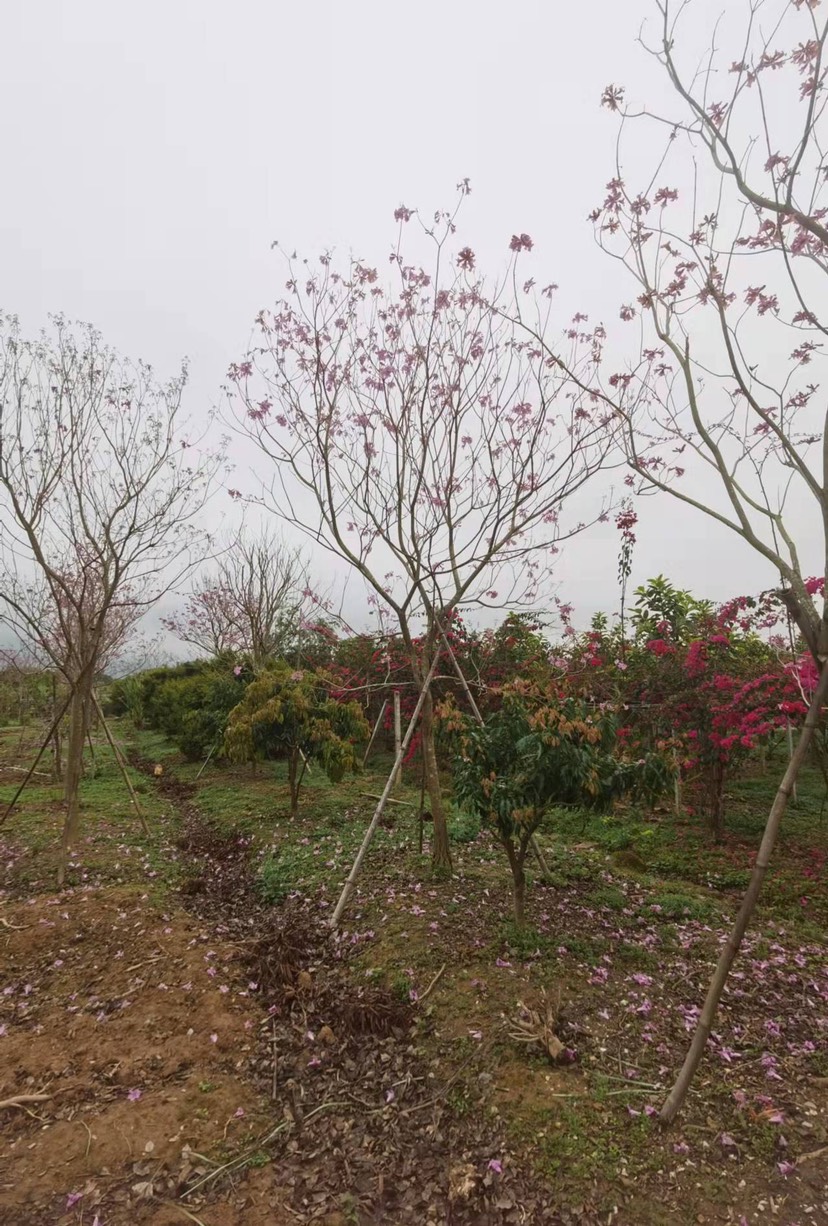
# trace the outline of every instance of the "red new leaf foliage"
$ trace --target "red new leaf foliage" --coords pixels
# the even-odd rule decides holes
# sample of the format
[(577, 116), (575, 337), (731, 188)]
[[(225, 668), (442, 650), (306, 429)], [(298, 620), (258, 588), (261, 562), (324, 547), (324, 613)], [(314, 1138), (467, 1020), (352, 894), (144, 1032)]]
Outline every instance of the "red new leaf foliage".
[[(739, 595), (717, 608), (690, 599), (686, 593), (672, 593), (690, 600), (686, 618), (649, 616), (639, 606), (636, 637), (630, 644), (623, 641), (619, 627), (610, 628), (605, 617), (597, 617), (591, 630), (576, 636), (571, 625), (571, 607), (562, 605), (565, 632), (566, 690), (576, 689), (599, 704), (616, 705), (626, 714), (618, 735), (643, 751), (673, 749), (678, 772), (700, 793), (718, 831), (726, 777), (776, 734), (803, 720), (818, 677), (812, 657), (778, 635), (766, 635), (784, 616), (778, 595), (768, 592), (757, 598)], [(807, 580), (809, 594), (822, 596), (822, 580)]]

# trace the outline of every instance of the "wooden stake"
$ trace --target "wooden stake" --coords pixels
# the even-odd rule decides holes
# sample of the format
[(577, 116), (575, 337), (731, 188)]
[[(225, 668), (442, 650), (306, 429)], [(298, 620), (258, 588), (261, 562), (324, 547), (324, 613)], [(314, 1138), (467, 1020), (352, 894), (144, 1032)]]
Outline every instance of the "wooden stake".
[(197, 773), (195, 777), (195, 781), (198, 781), (210, 760), (213, 754), (218, 746), (218, 742), (213, 745), (208, 754), (207, 757)]
[(379, 715), (376, 721), (364, 756), (362, 765), (365, 766), (379, 731), (384, 714), (389, 701), (385, 699), (382, 704)]
[(99, 702), (97, 695), (93, 692), (92, 698), (94, 706), (104, 730), (106, 738), (112, 750), (123, 777), (144, 834), (149, 837), (151, 833), (140, 805), (128, 772), (128, 767), (114, 739)]
[(682, 1106), (696, 1070), (703, 1056), (728, 976), (754, 912), (785, 810), (799, 771), (806, 757), (828, 693), (828, 664), (823, 663), (817, 687), (813, 695), (798, 741), (773, 801), (745, 895), (727, 940), (720, 953), (685, 1061), (659, 1115), (662, 1124), (670, 1124)]
[(674, 750), (673, 754), (674, 766), (674, 812), (676, 817), (680, 818), (682, 814), (682, 798), (681, 777), (677, 751)]
[[(388, 797), (387, 803), (409, 807), (417, 807), (411, 802), (402, 800), (392, 797)], [(361, 792), (360, 795), (377, 801), (381, 799), (380, 795), (371, 793)]]
[(32, 765), (13, 797), (0, 821), (0, 826), (8, 819), (24, 789), (35, 772), (37, 767), (59, 724), (70, 704), (71, 692), (55, 717)]
[(395, 751), (395, 756), (399, 759), (400, 763), (395, 776), (394, 785), (397, 789), (402, 784), (402, 760), (400, 754), (400, 749), (402, 741), (401, 720), (401, 700), (399, 690), (395, 689), (393, 695), (394, 717)]
[(420, 714), (436, 670), (439, 652), (435, 652), (431, 665), (420, 692), (416, 706), (402, 742), (393, 767), (369, 825), (333, 913), (330, 922), (331, 928), (336, 928), (347, 904), (349, 898), (393, 787), (395, 776), (414, 734)]

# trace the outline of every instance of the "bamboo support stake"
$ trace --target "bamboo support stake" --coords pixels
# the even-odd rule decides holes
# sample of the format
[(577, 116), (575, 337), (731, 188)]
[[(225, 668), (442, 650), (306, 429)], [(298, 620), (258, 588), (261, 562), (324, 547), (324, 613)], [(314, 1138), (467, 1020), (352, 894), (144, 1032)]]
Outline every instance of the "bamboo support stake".
[(402, 740), (401, 699), (399, 690), (395, 689), (393, 695), (394, 717), (395, 751), (395, 756), (399, 761), (400, 765), (396, 769), (394, 784), (395, 788), (399, 788), (402, 782), (402, 760), (400, 752)]
[(100, 705), (97, 695), (93, 693), (92, 697), (94, 706), (104, 730), (107, 741), (112, 750), (123, 777), (143, 831), (146, 836), (150, 836), (150, 831), (144, 814), (139, 803), (131, 780), (129, 776), (127, 764), (113, 737)]
[(436, 651), (429, 670), (424, 682), (416, 705), (392, 769), (371, 820), (331, 918), (330, 927), (336, 928), (349, 899), (380, 820), (393, 788), (396, 773), (404, 755), (413, 737), (426, 696), (429, 691), (436, 669), (439, 655)]
[(828, 664), (822, 664), (819, 682), (811, 700), (806, 718), (793, 753), (773, 801), (747, 889), (727, 940), (720, 953), (685, 1061), (659, 1114), (662, 1124), (670, 1124), (682, 1106), (696, 1070), (703, 1056), (727, 979), (755, 909), (784, 813), (800, 769), (806, 757), (816, 728), (822, 716), (823, 705), (828, 697)]
[(378, 717), (376, 721), (367, 747), (363, 759), (362, 765), (365, 766), (378, 734), (384, 714), (389, 701), (385, 699), (382, 704)]
[(0, 826), (6, 821), (12, 812), (21, 794), (34, 774), (43, 754), (51, 741), (58, 726), (70, 704), (71, 692), (55, 717), (32, 765), (14, 795), (0, 821)]
[(216, 742), (210, 750), (204, 762), (195, 776), (195, 781), (198, 781), (212, 757), (218, 746), (218, 742)]

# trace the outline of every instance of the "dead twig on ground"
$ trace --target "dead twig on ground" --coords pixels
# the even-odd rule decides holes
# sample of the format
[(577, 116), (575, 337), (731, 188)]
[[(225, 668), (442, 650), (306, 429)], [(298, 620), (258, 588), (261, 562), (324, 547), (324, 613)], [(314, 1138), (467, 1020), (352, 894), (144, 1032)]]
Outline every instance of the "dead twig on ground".
[(0, 1109), (11, 1107), (19, 1107), (23, 1108), (25, 1104), (32, 1102), (44, 1102), (54, 1097), (50, 1094), (38, 1093), (33, 1094), (23, 1094), (10, 1097), (0, 1101)]
[(422, 1004), (432, 992), (442, 977), (446, 969), (446, 964), (444, 963), (433, 978), (423, 993), (418, 998), (418, 1004)]

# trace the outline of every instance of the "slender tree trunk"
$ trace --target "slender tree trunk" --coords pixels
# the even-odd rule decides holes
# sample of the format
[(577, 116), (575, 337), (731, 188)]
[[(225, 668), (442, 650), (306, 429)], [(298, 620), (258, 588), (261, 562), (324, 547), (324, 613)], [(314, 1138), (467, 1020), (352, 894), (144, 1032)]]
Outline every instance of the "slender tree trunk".
[(728, 939), (721, 953), (711, 981), (695, 1033), (680, 1073), (660, 1112), (661, 1122), (670, 1124), (681, 1108), (707, 1043), (726, 981), (754, 911), (778, 834), (780, 824), (800, 769), (806, 757), (828, 693), (828, 665), (823, 665), (817, 687), (810, 704), (803, 728), (770, 810), (764, 832), (746, 893)]
[(516, 848), (511, 839), (502, 839), (511, 870), (513, 883), (512, 889), (515, 924), (519, 928), (523, 928), (525, 921), (525, 904), (526, 882), (524, 867), (526, 852), (526, 847)]
[(723, 761), (717, 760), (712, 777), (709, 824), (715, 843), (721, 842), (724, 830), (724, 800), (725, 766)]
[(452, 872), (452, 864), (449, 839), (435, 747), (434, 730), (433, 699), (429, 688), (423, 703), (421, 719), (421, 750), (423, 754), (426, 785), (433, 820), (432, 865), (435, 869)]
[(69, 734), (66, 752), (66, 765), (64, 787), (65, 817), (61, 845), (61, 853), (58, 874), (58, 884), (63, 886), (70, 847), (78, 836), (80, 821), (80, 787), (83, 771), (83, 755), (89, 716), (89, 705), (90, 681), (83, 674), (73, 693), (70, 705), (70, 717)]
[(54, 723), (54, 731), (52, 740), (53, 756), (53, 777), (56, 783), (62, 778), (62, 751), (60, 721), (57, 716), (58, 707), (57, 692), (57, 680), (54, 671), (51, 678), (52, 686), (52, 715)]

